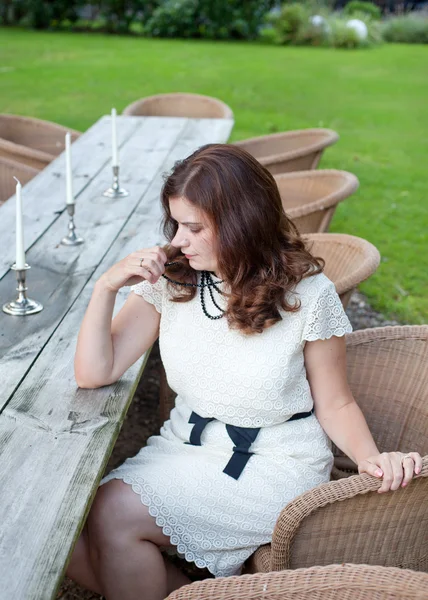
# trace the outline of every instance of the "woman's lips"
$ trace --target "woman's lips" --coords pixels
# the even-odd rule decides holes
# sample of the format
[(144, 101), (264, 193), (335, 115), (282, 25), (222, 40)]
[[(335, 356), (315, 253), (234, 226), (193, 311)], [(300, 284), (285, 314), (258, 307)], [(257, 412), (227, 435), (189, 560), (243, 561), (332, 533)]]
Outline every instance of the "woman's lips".
[(185, 254), (185, 256), (187, 259), (192, 258), (196, 255), (191, 255)]

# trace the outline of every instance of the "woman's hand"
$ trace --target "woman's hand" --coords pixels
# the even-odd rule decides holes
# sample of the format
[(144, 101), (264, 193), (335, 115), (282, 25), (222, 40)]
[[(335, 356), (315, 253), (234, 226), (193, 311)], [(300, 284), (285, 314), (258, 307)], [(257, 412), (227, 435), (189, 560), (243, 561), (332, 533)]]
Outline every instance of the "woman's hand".
[(164, 273), (167, 260), (167, 256), (161, 247), (156, 246), (152, 248), (139, 250), (129, 255), (114, 265), (105, 273), (100, 278), (106, 288), (113, 292), (118, 292), (121, 287), (133, 285), (147, 279), (152, 284), (157, 282), (160, 276)]
[(422, 459), (419, 453), (415, 452), (411, 452), (406, 454), (401, 452), (386, 452), (375, 455), (363, 460), (358, 463), (358, 473), (367, 473), (379, 478), (383, 477), (383, 483), (377, 492), (381, 493), (391, 490), (397, 490), (400, 486), (405, 487), (412, 479), (414, 475), (420, 473), (422, 466)]

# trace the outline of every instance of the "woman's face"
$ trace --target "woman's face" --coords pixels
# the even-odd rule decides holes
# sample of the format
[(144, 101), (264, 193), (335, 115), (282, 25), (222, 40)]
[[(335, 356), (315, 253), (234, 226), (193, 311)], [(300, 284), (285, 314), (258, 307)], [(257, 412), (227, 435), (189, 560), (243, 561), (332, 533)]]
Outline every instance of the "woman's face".
[(194, 206), (183, 197), (174, 197), (169, 199), (170, 210), (172, 218), (176, 221), (178, 228), (175, 236), (171, 242), (172, 246), (179, 248), (189, 261), (190, 266), (196, 270), (204, 270), (213, 272), (217, 272), (217, 263), (214, 245), (214, 234), (210, 224), (206, 215)]

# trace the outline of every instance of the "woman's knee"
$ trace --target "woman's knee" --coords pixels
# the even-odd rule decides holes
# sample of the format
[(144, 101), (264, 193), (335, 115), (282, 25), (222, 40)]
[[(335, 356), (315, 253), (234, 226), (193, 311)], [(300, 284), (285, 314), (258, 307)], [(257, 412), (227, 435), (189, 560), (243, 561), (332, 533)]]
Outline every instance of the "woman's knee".
[(112, 480), (99, 488), (90, 511), (88, 519), (88, 529), (90, 541), (90, 546), (96, 546), (92, 549), (113, 545), (118, 546), (134, 541), (144, 540), (152, 542), (159, 546), (168, 546), (170, 542), (168, 537), (164, 535), (161, 528), (157, 526), (154, 518), (149, 513), (148, 509), (141, 501), (139, 495), (134, 492), (130, 485), (126, 484), (121, 480)]

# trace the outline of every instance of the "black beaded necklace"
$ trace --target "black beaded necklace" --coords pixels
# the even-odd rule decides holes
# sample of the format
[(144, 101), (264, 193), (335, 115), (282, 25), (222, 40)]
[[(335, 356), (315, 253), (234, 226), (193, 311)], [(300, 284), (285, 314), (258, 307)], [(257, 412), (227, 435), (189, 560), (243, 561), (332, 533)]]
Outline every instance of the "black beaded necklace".
[[(202, 309), (205, 316), (212, 320), (216, 320), (221, 318), (224, 316), (225, 312), (218, 304), (214, 296), (214, 291), (223, 296), (223, 292), (218, 287), (219, 284), (223, 283), (223, 280), (218, 281), (214, 281), (210, 272), (206, 271), (201, 271), (201, 279), (200, 283), (180, 282), (172, 279), (168, 276), (164, 274), (162, 276), (168, 281), (173, 284), (188, 287), (195, 287), (200, 288), (200, 297)], [(207, 312), (204, 295), (205, 293), (205, 288), (208, 288), (212, 303), (221, 313), (217, 315), (212, 315)], [(176, 261), (165, 263), (166, 267), (178, 264), (180, 264)]]

